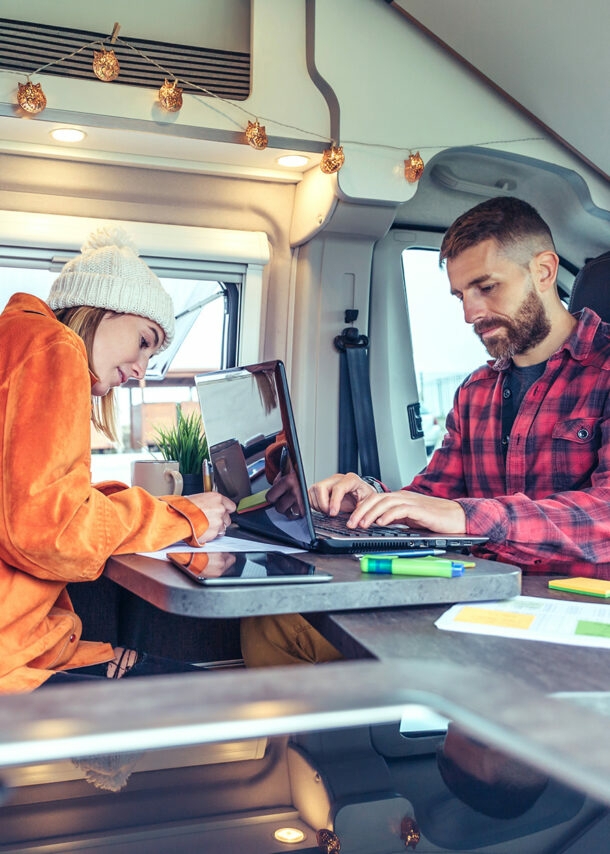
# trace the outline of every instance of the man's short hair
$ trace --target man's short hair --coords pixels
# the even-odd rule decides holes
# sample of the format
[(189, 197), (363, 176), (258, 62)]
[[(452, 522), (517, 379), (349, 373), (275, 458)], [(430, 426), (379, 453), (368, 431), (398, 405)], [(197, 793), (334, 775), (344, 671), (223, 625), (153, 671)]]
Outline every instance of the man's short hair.
[(504, 253), (520, 264), (527, 265), (534, 255), (545, 250), (555, 251), (552, 235), (549, 227), (536, 210), (528, 202), (512, 197), (503, 196), (493, 198), (481, 203), (458, 217), (445, 233), (440, 250), (440, 261), (454, 258), (466, 250), (473, 247), (486, 240), (493, 239)]
[(437, 765), (442, 778), (449, 790), (464, 803), (476, 811), (493, 818), (512, 819), (520, 816), (533, 806), (548, 784), (548, 777), (522, 763), (507, 756), (494, 782), (485, 782), (462, 768), (459, 763), (444, 753), (442, 744), (437, 751)]

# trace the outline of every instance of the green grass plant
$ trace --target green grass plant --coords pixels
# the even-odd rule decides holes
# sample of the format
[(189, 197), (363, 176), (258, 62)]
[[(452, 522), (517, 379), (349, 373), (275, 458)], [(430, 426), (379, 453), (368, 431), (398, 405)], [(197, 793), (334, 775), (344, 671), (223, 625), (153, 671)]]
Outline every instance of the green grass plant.
[(153, 438), (163, 459), (178, 461), (181, 474), (201, 474), (204, 459), (209, 459), (208, 444), (204, 431), (201, 416), (194, 412), (184, 416), (178, 403), (177, 408), (177, 421), (176, 426), (169, 428), (158, 427)]

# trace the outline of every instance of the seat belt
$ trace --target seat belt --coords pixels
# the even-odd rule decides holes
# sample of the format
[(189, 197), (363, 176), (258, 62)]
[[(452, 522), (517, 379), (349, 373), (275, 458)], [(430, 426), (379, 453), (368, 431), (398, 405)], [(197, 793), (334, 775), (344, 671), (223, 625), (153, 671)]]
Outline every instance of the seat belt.
[[(367, 336), (361, 335), (356, 327), (351, 326), (344, 329), (334, 340), (335, 347), (339, 353), (340, 362), (339, 417), (339, 454), (338, 467), (340, 473), (354, 472), (380, 479), (380, 470), (370, 386), (368, 351), (369, 340)], [(350, 309), (345, 312), (345, 322), (353, 322), (357, 318), (358, 310)]]

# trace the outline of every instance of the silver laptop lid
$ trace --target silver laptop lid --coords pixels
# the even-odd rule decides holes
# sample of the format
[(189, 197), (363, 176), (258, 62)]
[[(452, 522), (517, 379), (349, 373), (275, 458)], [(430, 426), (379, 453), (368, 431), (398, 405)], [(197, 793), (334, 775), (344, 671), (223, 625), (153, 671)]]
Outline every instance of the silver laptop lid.
[(196, 383), (204, 425), (210, 448), (217, 488), (238, 504), (233, 520), (244, 530), (305, 549), (333, 553), (342, 553), (420, 548), (462, 549), (484, 541), (488, 538), (466, 535), (450, 535), (398, 525), (387, 527), (373, 526), (369, 529), (336, 529), (340, 519), (331, 520), (321, 514), (314, 520), (307, 493), (307, 488), (284, 366), (280, 360), (196, 376)]
[(307, 487), (294, 423), (283, 362), (276, 360), (244, 367), (232, 368), (196, 376), (195, 381), (215, 476), (216, 488), (236, 502), (237, 508), (232, 519), (244, 530), (307, 549), (314, 548), (315, 538), (307, 494)]

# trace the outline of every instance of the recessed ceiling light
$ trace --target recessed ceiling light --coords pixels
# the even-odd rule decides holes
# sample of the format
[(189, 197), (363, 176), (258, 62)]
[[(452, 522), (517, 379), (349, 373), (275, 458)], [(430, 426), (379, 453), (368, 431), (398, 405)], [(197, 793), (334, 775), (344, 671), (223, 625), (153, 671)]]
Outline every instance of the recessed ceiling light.
[(283, 166), (290, 167), (297, 167), (304, 166), (309, 160), (309, 158), (303, 155), (286, 155), (278, 158), (277, 163)]
[(64, 128), (57, 128), (50, 132), (51, 137), (56, 141), (65, 142), (81, 142), (87, 135), (80, 129), (63, 127)]
[(299, 829), (288, 827), (278, 828), (274, 833), (274, 836), (277, 841), (290, 844), (299, 843), (305, 839), (305, 833)]

